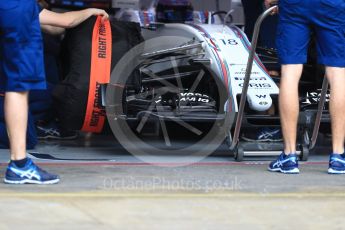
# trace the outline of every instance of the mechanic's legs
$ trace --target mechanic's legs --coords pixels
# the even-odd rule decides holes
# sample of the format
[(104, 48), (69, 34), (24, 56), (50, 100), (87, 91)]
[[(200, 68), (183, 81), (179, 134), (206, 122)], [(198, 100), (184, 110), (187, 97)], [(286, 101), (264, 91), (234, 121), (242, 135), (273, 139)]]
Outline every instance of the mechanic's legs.
[[(244, 8), (245, 24), (245, 33), (250, 41), (252, 41), (252, 38), (254, 30), (255, 23), (258, 18), (263, 12), (263, 1), (259, 0), (242, 0), (243, 10)], [(260, 44), (260, 40), (259, 38), (259, 42)]]
[(332, 141), (333, 153), (337, 153), (340, 154), (344, 153), (345, 128), (345, 88), (344, 90), (345, 82), (345, 68), (326, 67), (326, 73), (330, 86), (331, 90), (330, 109), (332, 125)]
[(279, 101), (279, 105), (281, 121), (282, 129), (284, 144), (284, 154), (296, 153), (297, 121), (298, 123), (299, 110), (298, 85), (302, 73), (303, 67), (302, 63), (297, 65), (282, 65), (282, 74), (280, 86)]
[(21, 160), (26, 158), (26, 134), (27, 130), (28, 110), (28, 92), (7, 92), (5, 95), (5, 101), (4, 105), (6, 125), (9, 137), (10, 145), (11, 160)]
[(5, 95), (5, 117), (10, 143), (11, 160), (8, 165), (5, 175), (4, 182), (10, 184), (24, 184), (28, 183), (33, 184), (54, 184), (59, 182), (59, 178), (57, 175), (51, 174), (41, 169), (32, 162), (32, 160), (26, 157), (26, 137), (28, 118), (28, 92), (7, 92)]

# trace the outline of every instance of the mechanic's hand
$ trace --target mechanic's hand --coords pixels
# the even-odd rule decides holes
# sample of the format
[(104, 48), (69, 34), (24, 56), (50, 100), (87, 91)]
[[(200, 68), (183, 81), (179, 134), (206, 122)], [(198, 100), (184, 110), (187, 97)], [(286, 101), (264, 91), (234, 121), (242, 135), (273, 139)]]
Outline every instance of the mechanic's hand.
[(275, 6), (278, 2), (278, 0), (265, 0), (264, 2), (265, 6), (267, 9), (273, 6), (274, 4)]
[(109, 16), (107, 12), (101, 9), (93, 8), (88, 9), (90, 10), (92, 15), (95, 16), (102, 16), (102, 21), (104, 21), (109, 19)]
[[(280, 0), (265, 0), (264, 3), (266, 8), (268, 9), (274, 5), (278, 4), (278, 1)], [(278, 8), (272, 12), (272, 15), (279, 13), (278, 12)]]

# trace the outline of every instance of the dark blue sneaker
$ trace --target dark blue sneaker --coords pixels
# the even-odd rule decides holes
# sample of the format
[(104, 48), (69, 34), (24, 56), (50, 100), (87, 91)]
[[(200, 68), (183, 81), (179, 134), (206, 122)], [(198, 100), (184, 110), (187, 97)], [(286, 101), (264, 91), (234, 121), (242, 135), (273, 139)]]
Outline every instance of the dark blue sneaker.
[(59, 182), (59, 177), (56, 175), (51, 174), (43, 170), (34, 164), (32, 160), (28, 158), (26, 165), (22, 168), (18, 168), (13, 162), (10, 162), (7, 168), (6, 174), (5, 177), (4, 182), (10, 184), (54, 184)]
[(330, 156), (329, 165), (328, 173), (333, 174), (345, 174), (345, 154), (336, 154), (332, 153)]
[(278, 159), (270, 163), (268, 170), (274, 172), (279, 172), (287, 174), (297, 174), (299, 173), (298, 164), (298, 159), (296, 154), (291, 154), (287, 155), (284, 153), (282, 153), (278, 158)]
[(242, 135), (242, 139), (247, 141), (262, 142), (280, 142), (283, 140), (281, 130), (278, 128), (263, 128), (259, 130), (257, 131), (259, 132), (249, 132), (245, 133)]

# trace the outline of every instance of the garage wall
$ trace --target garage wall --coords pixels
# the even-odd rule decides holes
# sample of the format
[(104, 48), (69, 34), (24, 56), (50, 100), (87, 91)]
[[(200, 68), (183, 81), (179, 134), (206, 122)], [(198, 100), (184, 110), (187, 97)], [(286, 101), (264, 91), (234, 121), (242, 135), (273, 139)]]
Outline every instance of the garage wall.
[[(243, 10), (241, 2), (241, 0), (192, 0), (191, 1), (196, 11), (197, 10), (201, 10), (217, 11), (220, 9), (223, 11), (230, 11), (228, 10), (233, 9), (235, 10), (233, 14), (234, 22), (235, 24), (240, 25), (244, 25), (244, 19)], [(216, 8), (219, 7), (218, 9)]]
[[(223, 11), (229, 11), (230, 9), (234, 9), (235, 11), (233, 14), (234, 22), (235, 24), (240, 25), (244, 25), (244, 20), (243, 11), (242, 7), (241, 0), (191, 0), (192, 3), (195, 9), (195, 10), (202, 11), (208, 10), (209, 11), (217, 11), (220, 9)], [(139, 0), (112, 0), (113, 2), (113, 6), (117, 6), (119, 3), (123, 8), (125, 5), (130, 6), (132, 6), (128, 8), (139, 9), (139, 5), (144, 6), (148, 6), (153, 4), (156, 0), (140, 0), (140, 4), (139, 4)]]

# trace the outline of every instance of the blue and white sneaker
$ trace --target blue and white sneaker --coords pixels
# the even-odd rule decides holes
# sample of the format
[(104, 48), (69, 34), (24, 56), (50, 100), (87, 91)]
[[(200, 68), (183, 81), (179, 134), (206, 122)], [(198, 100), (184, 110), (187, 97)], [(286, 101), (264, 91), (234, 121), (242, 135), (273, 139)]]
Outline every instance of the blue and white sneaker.
[(296, 154), (291, 154), (287, 155), (283, 152), (278, 158), (278, 159), (270, 163), (268, 170), (274, 172), (279, 172), (287, 174), (297, 174), (299, 173), (298, 164), (298, 159)]
[(77, 138), (78, 138), (78, 132), (71, 130), (64, 130), (59, 128), (55, 125), (53, 124), (52, 124), (45, 126), (41, 125), (37, 125), (36, 127), (37, 137), (39, 140), (73, 140)]
[(242, 138), (242, 139), (246, 141), (259, 142), (280, 142), (283, 140), (282, 137), (282, 133), (280, 129), (278, 128), (263, 128), (259, 130), (257, 131), (259, 132), (251, 132), (243, 133)]
[(28, 158), (26, 165), (22, 168), (18, 168), (13, 162), (10, 162), (7, 168), (6, 174), (5, 177), (4, 182), (8, 184), (54, 184), (58, 183), (60, 179), (57, 175), (51, 174), (43, 170), (34, 164), (32, 160)]
[(329, 165), (328, 173), (333, 174), (345, 174), (345, 154), (336, 154), (332, 153), (330, 156)]

